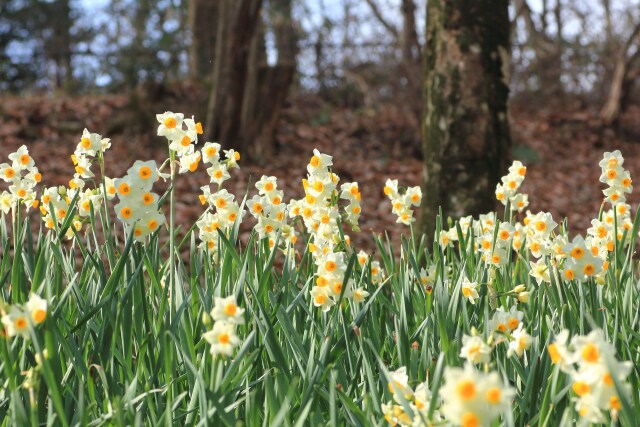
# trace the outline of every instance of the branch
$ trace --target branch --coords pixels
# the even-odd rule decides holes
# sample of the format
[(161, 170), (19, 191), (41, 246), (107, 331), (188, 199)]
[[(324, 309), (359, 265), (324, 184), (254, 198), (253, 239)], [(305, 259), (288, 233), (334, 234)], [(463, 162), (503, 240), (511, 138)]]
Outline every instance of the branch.
[(398, 38), (399, 36), (398, 30), (391, 23), (386, 20), (380, 11), (377, 4), (376, 5), (375, 0), (366, 0), (367, 4), (371, 7), (372, 12), (376, 18), (382, 25), (386, 29), (395, 37)]

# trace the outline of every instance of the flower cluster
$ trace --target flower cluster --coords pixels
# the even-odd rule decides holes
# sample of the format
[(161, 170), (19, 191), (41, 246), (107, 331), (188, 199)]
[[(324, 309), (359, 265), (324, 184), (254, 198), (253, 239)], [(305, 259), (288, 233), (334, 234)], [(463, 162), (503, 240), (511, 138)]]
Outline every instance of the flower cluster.
[[(61, 224), (65, 219), (70, 209), (71, 200), (67, 193), (67, 188), (63, 186), (59, 187), (49, 187), (44, 189), (41, 196), (40, 210), (45, 227), (49, 229), (53, 229), (56, 223)], [(73, 235), (73, 230), (69, 227), (66, 237), (70, 239)], [(81, 224), (73, 225), (80, 229)]]
[[(505, 342), (508, 343), (507, 356), (516, 355), (521, 358), (525, 350), (529, 349), (532, 342), (532, 338), (525, 330), (522, 322), (524, 314), (512, 306), (508, 312), (502, 307), (499, 307), (493, 315), (487, 325), (487, 330), (489, 338), (487, 342), (479, 336), (474, 329), (471, 336), (463, 335), (460, 357), (464, 358), (470, 363), (476, 364), (481, 363), (489, 363), (491, 359), (491, 352), (493, 347)], [(507, 337), (507, 339), (495, 339), (495, 335)]]
[[(240, 154), (233, 150), (224, 150), (225, 158), (221, 160), (220, 154), (221, 148), (219, 143), (206, 142), (201, 150), (203, 163), (212, 165), (206, 169), (210, 179), (210, 185), (201, 187), (202, 192), (199, 196), (200, 203), (209, 205), (196, 224), (199, 230), (200, 248), (206, 249), (212, 259), (216, 260), (218, 236), (218, 229), (227, 233), (236, 221), (241, 222), (245, 212), (240, 207), (235, 200), (235, 196), (221, 187), (223, 183), (230, 178), (229, 169), (239, 168), (237, 163), (240, 158)], [(215, 192), (211, 192), (211, 183), (217, 187)]]
[[(197, 136), (203, 133), (202, 124), (193, 120), (193, 118), (185, 118), (182, 113), (167, 112), (155, 115), (159, 125), (157, 131), (157, 135), (166, 137), (169, 142), (169, 150), (175, 152), (180, 166), (179, 173), (194, 172), (197, 168), (202, 157), (199, 151), (194, 150), (197, 143)], [(171, 164), (171, 169), (175, 166)]]
[(462, 341), (462, 345), (459, 357), (466, 359), (469, 362), (474, 364), (483, 363), (489, 363), (491, 359), (491, 355), (492, 347), (485, 342), (480, 336), (476, 335), (468, 336), (470, 335), (464, 335)]
[(528, 195), (520, 193), (518, 191), (526, 175), (527, 169), (520, 161), (514, 161), (512, 165), (509, 167), (508, 174), (501, 179), (501, 183), (497, 184), (495, 192), (496, 197), (505, 207), (509, 202), (510, 210), (521, 212), (528, 206)]
[[(370, 255), (362, 250), (360, 250), (357, 255), (358, 262), (363, 269), (366, 268), (368, 263), (370, 262), (371, 282), (374, 284), (381, 284), (384, 277), (383, 270), (380, 265), (380, 262), (377, 260), (370, 259)], [(368, 292), (364, 291), (365, 297), (368, 296)], [(356, 301), (361, 302), (357, 298)]]
[(71, 156), (75, 169), (74, 177), (69, 182), (69, 190), (82, 190), (85, 185), (85, 180), (94, 177), (93, 173), (90, 169), (93, 162), (96, 156), (102, 156), (106, 150), (111, 147), (110, 139), (104, 138), (100, 135), (96, 133), (91, 133), (85, 128), (78, 144), (74, 152)]
[[(72, 224), (76, 231), (80, 231), (84, 220), (89, 217), (92, 208), (103, 201), (103, 193), (101, 189), (85, 189), (86, 181), (91, 179), (95, 176), (91, 169), (97, 155), (99, 160), (111, 146), (110, 139), (84, 129), (80, 141), (71, 157), (75, 170), (73, 178), (69, 181), (68, 188), (63, 186), (44, 189), (41, 199), (40, 208), (46, 228), (53, 229), (56, 223), (61, 224), (65, 221), (69, 213), (71, 201), (77, 196), (77, 212), (73, 219)], [(73, 238), (73, 229), (69, 228), (66, 233), (66, 238)], [(111, 193), (107, 193), (107, 198), (112, 199), (115, 194), (115, 189)], [(113, 182), (110, 178), (104, 177), (107, 183)]]
[(30, 329), (44, 322), (47, 316), (47, 309), (48, 305), (47, 301), (36, 294), (31, 294), (28, 301), (24, 306), (16, 304), (9, 306), (3, 314), (4, 308), (0, 305), (0, 311), (3, 328), (0, 332), (5, 336), (12, 337), (19, 335), (26, 339), (30, 337)]
[(631, 193), (632, 189), (632, 182), (629, 171), (622, 167), (624, 160), (619, 149), (612, 152), (605, 152), (603, 159), (599, 162), (602, 172), (599, 180), (609, 187), (604, 190), (605, 200), (613, 205), (626, 202), (626, 193)]
[(231, 356), (236, 347), (242, 342), (236, 333), (236, 326), (244, 323), (244, 319), (243, 315), (245, 311), (237, 305), (235, 297), (233, 295), (226, 298), (215, 297), (214, 306), (210, 314), (214, 321), (215, 321), (211, 330), (203, 334), (203, 338), (211, 345), (210, 353), (214, 356), (218, 355)]
[(254, 195), (247, 203), (249, 213), (257, 220), (256, 230), (260, 239), (268, 238), (269, 246), (274, 247), (278, 233), (282, 232), (281, 238), (285, 243), (285, 247), (295, 243), (297, 237), (294, 229), (287, 224), (287, 206), (283, 201), (284, 195), (283, 191), (278, 189), (277, 182), (277, 178), (273, 176), (262, 176), (255, 186), (258, 191), (258, 195)]
[(606, 256), (606, 251), (601, 253), (597, 246), (591, 246), (591, 250), (587, 245), (583, 237), (578, 234), (571, 243), (564, 246), (563, 251), (567, 256), (564, 265), (563, 274), (567, 280), (572, 280), (583, 281), (589, 277), (595, 276), (603, 271), (604, 262), (600, 255)]
[(546, 212), (541, 212), (534, 214), (527, 210), (526, 216), (523, 221), (524, 226), (523, 230), (526, 237), (526, 247), (534, 258), (539, 258), (545, 255), (549, 255), (553, 254), (553, 248), (558, 246), (554, 244), (554, 238), (553, 233), (558, 224), (554, 220), (551, 214)]
[(23, 145), (15, 152), (8, 155), (9, 159), (12, 163), (4, 163), (0, 164), (0, 179), (10, 184), (8, 190), (4, 190), (0, 195), (0, 210), (3, 214), (7, 214), (10, 210), (16, 208), (20, 203), (24, 204), (27, 208), (37, 208), (39, 203), (36, 198), (35, 186), (40, 182), (42, 177), (35, 165), (34, 159), (30, 156), (27, 147)]
[[(397, 370), (389, 373), (390, 379), (388, 386), (389, 390), (393, 395), (394, 400), (381, 405), (384, 417), (390, 425), (412, 426), (418, 427), (430, 425), (428, 414), (432, 398), (431, 392), (425, 382), (419, 383), (413, 390), (408, 383), (408, 377), (405, 366)], [(441, 421), (440, 414), (436, 410), (430, 420)], [(405, 410), (410, 408), (410, 412)]]
[[(556, 337), (553, 343), (549, 344), (547, 349), (552, 362), (570, 376), (574, 395), (575, 408), (579, 415), (581, 425), (606, 422), (604, 414), (609, 411), (614, 420), (621, 407), (619, 390), (627, 394), (630, 390), (629, 384), (623, 383), (632, 370), (632, 362), (620, 362), (616, 360), (614, 348), (604, 338), (601, 330), (595, 330), (585, 336), (575, 335), (568, 344), (569, 330), (563, 330)], [(620, 385), (622, 389), (616, 388), (616, 382)]]
[(497, 267), (506, 265), (509, 260), (509, 254), (512, 247), (514, 237), (519, 235), (520, 231), (508, 222), (502, 222), (497, 225), (497, 233), (494, 227), (495, 218), (493, 216), (490, 218), (486, 218), (481, 222), (483, 231), (478, 240), (480, 246), (479, 250), (481, 254), (481, 259), (486, 263)]
[[(306, 197), (299, 200), (291, 200), (287, 209), (291, 218), (300, 218), (311, 237), (309, 247), (317, 267), (316, 280), (311, 292), (314, 306), (319, 307), (324, 311), (328, 310), (341, 298), (350, 298), (359, 303), (369, 294), (363, 288), (353, 289), (352, 280), (344, 276), (347, 270), (346, 253), (334, 246), (341, 240), (338, 224), (341, 218), (337, 202), (337, 185), (340, 178), (330, 170), (333, 163), (332, 157), (321, 153), (315, 148), (307, 166), (308, 177), (302, 181)], [(357, 182), (342, 184), (340, 197), (350, 202), (345, 213), (345, 221), (356, 227), (360, 209), (360, 193)]]
[(422, 197), (421, 189), (419, 186), (409, 187), (404, 192), (399, 189), (397, 180), (386, 179), (387, 180), (383, 189), (384, 193), (391, 200), (392, 206), (392, 212), (397, 215), (397, 223), (408, 225), (415, 221), (411, 207), (412, 206), (416, 207), (420, 205)]
[(165, 218), (158, 206), (159, 196), (151, 191), (153, 185), (159, 178), (159, 173), (155, 161), (142, 161), (138, 160), (128, 170), (126, 176), (115, 180), (113, 184), (116, 188), (119, 201), (115, 206), (116, 215), (123, 223), (132, 228), (135, 241), (142, 241), (150, 234), (154, 232), (165, 222)]
[(357, 182), (349, 182), (341, 185), (341, 189), (340, 198), (349, 201), (348, 205), (344, 208), (345, 212), (344, 221), (349, 224), (355, 229), (358, 230), (358, 223), (361, 212), (361, 194)]
[(476, 370), (472, 364), (466, 364), (464, 368), (456, 368), (446, 367), (444, 374), (444, 383), (440, 390), (440, 395), (443, 401), (441, 408), (441, 415), (451, 423), (465, 427), (486, 426), (490, 425), (496, 417), (510, 409), (512, 397), (516, 394), (514, 389), (504, 385), (496, 372), (483, 373)]
[[(341, 218), (337, 202), (337, 184), (339, 180), (339, 176), (331, 171), (332, 157), (315, 150), (307, 167), (308, 174), (307, 179), (303, 179), (303, 185), (305, 192), (305, 198), (298, 200), (292, 200), (288, 206), (288, 213), (293, 218), (301, 218), (304, 225), (311, 237), (309, 246), (309, 250), (313, 255), (317, 270), (315, 284), (311, 291), (314, 305), (326, 311), (337, 302), (340, 297), (352, 298), (356, 301), (362, 300), (367, 294), (364, 289), (353, 289), (351, 279), (344, 276), (347, 268), (345, 252), (338, 249), (334, 246), (341, 241), (338, 223)], [(340, 197), (350, 202), (345, 213), (346, 221), (356, 226), (357, 217), (360, 213), (359, 205), (360, 195), (357, 183), (348, 183), (341, 186), (342, 192)]]

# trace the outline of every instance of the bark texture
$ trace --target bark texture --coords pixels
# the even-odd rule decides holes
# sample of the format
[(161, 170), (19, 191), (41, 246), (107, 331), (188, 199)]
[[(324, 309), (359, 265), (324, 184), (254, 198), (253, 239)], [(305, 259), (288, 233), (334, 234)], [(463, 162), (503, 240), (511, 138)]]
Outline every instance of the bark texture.
[(267, 5), (269, 23), (275, 37), (278, 62), (271, 67), (267, 62), (265, 39), (265, 26), (262, 0), (223, 0), (218, 3), (218, 20), (215, 58), (212, 74), (212, 85), (208, 108), (206, 137), (238, 150), (252, 160), (265, 162), (273, 150), (276, 123), (295, 75), (297, 47), (297, 25), (292, 17), (292, 0), (271, 0)]
[(438, 210), (441, 206), (445, 219), (448, 215), (456, 218), (466, 215), (476, 215), (493, 210), (495, 206), (495, 186), (505, 170), (511, 143), (508, 120), (508, 73), (510, 45), (509, 34), (508, 0), (429, 0), (426, 29), (423, 140), (425, 162), (424, 203), (422, 214), (422, 230), (433, 237)]
[(212, 89), (208, 106), (206, 135), (208, 139), (217, 139), (223, 142), (228, 146), (232, 146), (241, 150), (245, 148), (243, 142), (240, 138), (240, 131), (242, 106), (249, 67), (249, 54), (254, 34), (257, 29), (262, 5), (262, 0), (225, 0), (219, 2), (218, 31), (216, 35), (216, 48), (212, 76)]
[(218, 12), (218, 2), (206, 0), (190, 0), (188, 5), (189, 9), (189, 26), (191, 34), (191, 43), (189, 49), (189, 75), (192, 80), (201, 82), (205, 80), (209, 77), (215, 54), (215, 44), (216, 27)]

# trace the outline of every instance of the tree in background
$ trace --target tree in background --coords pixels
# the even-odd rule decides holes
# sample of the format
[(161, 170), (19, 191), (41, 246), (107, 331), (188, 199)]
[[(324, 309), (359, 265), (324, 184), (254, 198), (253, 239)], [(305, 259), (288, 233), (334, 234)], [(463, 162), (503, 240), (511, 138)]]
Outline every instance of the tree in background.
[(509, 90), (506, 70), (510, 59), (508, 0), (429, 0), (427, 4), (426, 42), (425, 53), (426, 60), (424, 98), (423, 143), (425, 163), (424, 194), (425, 205), (422, 210), (422, 227), (425, 232), (433, 233), (439, 205), (445, 216), (477, 215), (493, 210), (495, 203), (495, 186), (503, 175), (510, 146), (507, 103)]
[(192, 80), (198, 82), (206, 81), (210, 75), (215, 53), (217, 31), (214, 24), (218, 15), (219, 3), (215, 1), (205, 0), (189, 0), (188, 11), (190, 36), (189, 55), (189, 75)]
[[(216, 33), (215, 37), (216, 43), (211, 74), (211, 87), (206, 118), (206, 135), (208, 139), (222, 141), (254, 159), (259, 159), (271, 151), (276, 122), (294, 76), (297, 47), (297, 30), (292, 14), (292, 0), (270, 0), (264, 9), (262, 0), (223, 0), (218, 2)], [(267, 24), (274, 36), (277, 59), (274, 66), (267, 65), (265, 39)]]
[(91, 38), (91, 32), (77, 24), (77, 6), (70, 0), (8, 0), (0, 3), (0, 58), (0, 87), (6, 90), (21, 90), (32, 86), (48, 86), (57, 90), (73, 91), (75, 86), (73, 59), (78, 44)]

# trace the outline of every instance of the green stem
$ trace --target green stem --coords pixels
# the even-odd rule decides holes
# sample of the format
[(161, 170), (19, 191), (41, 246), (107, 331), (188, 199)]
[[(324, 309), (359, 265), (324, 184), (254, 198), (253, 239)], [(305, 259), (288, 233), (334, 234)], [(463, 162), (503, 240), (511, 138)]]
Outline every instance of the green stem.
[[(111, 225), (108, 208), (108, 195), (106, 187), (105, 174), (104, 156), (101, 150), (98, 155), (101, 174), (101, 182), (103, 198), (102, 203), (103, 213), (104, 217), (102, 223), (104, 237), (107, 247), (107, 258), (112, 269), (115, 264), (115, 252), (113, 244)], [(91, 225), (95, 228), (95, 224)]]
[(175, 229), (175, 160), (176, 152), (170, 149), (170, 182), (171, 180), (170, 207), (169, 239), (169, 284), (171, 303), (170, 305), (169, 316), (171, 322), (173, 319), (173, 313), (177, 311), (176, 300), (176, 295), (175, 266), (175, 262), (174, 258), (175, 254), (175, 235), (174, 237)]

